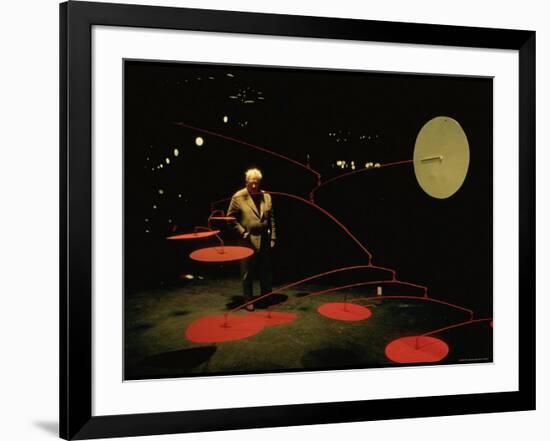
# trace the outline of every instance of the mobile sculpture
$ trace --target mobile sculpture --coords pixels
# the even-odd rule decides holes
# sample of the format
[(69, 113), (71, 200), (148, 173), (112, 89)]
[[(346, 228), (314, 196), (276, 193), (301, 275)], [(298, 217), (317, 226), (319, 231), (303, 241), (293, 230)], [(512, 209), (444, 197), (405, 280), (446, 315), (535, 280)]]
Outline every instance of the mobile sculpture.
[[(353, 174), (368, 172), (374, 168), (366, 168), (339, 175), (323, 182), (320, 173), (309, 166), (270, 150), (241, 140), (180, 122), (177, 126), (246, 146), (287, 161), (314, 175), (316, 179), (316, 186), (309, 192), (309, 200), (294, 194), (268, 190), (271, 195), (289, 198), (314, 208), (332, 221), (366, 256), (366, 264), (338, 268), (289, 283), (222, 314), (200, 318), (189, 325), (185, 334), (187, 339), (199, 343), (218, 343), (250, 337), (260, 332), (266, 327), (292, 322), (297, 319), (297, 314), (275, 310), (286, 304), (329, 293), (343, 291), (362, 286), (376, 286), (378, 295), (349, 299), (346, 294), (343, 302), (325, 303), (318, 308), (318, 313), (333, 320), (350, 321), (366, 320), (374, 314), (368, 306), (374, 301), (404, 299), (438, 303), (463, 312), (465, 320), (418, 335), (399, 338), (388, 343), (385, 349), (386, 358), (396, 363), (420, 363), (441, 361), (448, 355), (449, 347), (445, 341), (434, 336), (446, 330), (483, 322), (493, 326), (492, 318), (475, 318), (474, 310), (430, 297), (428, 287), (397, 279), (397, 270), (374, 265), (372, 252), (335, 216), (315, 202), (316, 192), (323, 187)], [(412, 159), (377, 165), (375, 169), (413, 164), (415, 174), (418, 184), (428, 196), (439, 199), (449, 198), (459, 190), (467, 175), (470, 158), (468, 139), (460, 124), (451, 117), (439, 116), (430, 120), (422, 127), (417, 136)], [(196, 227), (193, 232), (169, 236), (167, 240), (196, 240), (217, 238), (218, 246), (197, 249), (190, 254), (191, 259), (203, 263), (214, 262), (219, 263), (236, 261), (250, 257), (254, 251), (248, 247), (226, 246), (220, 236), (220, 230), (212, 229), (212, 221), (232, 222), (236, 219), (226, 216), (223, 210), (216, 209), (217, 205), (230, 199), (226, 198), (212, 203), (207, 227)], [(289, 299), (269, 307), (264, 311), (251, 312), (244, 315), (234, 313), (245, 307), (298, 285), (334, 274), (359, 270), (380, 270), (388, 274), (388, 279), (368, 280), (334, 287), (310, 293), (302, 297)], [(411, 287), (419, 291), (419, 295), (383, 295), (382, 287), (388, 284)]]

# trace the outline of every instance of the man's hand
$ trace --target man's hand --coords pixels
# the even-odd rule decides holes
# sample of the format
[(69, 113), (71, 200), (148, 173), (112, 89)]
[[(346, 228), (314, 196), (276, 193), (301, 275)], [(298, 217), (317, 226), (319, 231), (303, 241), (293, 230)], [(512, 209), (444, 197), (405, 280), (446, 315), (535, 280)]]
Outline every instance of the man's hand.
[(273, 247), (274, 249), (275, 244), (275, 240), (272, 239), (270, 243), (272, 249)]

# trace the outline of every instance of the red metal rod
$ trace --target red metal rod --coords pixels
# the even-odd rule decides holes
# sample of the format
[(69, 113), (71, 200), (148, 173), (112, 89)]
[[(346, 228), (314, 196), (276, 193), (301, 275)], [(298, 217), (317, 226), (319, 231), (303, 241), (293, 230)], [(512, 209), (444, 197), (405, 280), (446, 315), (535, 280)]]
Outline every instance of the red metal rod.
[(375, 265), (371, 265), (372, 268), (380, 269), (383, 270), (388, 271), (392, 273), (392, 280), (396, 280), (396, 271), (390, 268), (383, 267)]
[[(379, 300), (392, 299), (410, 299), (428, 301), (446, 305), (463, 311), (469, 313), (472, 318), (474, 313), (472, 310), (453, 304), (439, 300), (429, 297), (407, 296), (371, 296), (369, 297), (364, 297), (353, 300), (349, 302), (356, 302), (366, 300), (371, 300), (375, 299)], [(402, 283), (407, 284), (406, 281)]]
[(210, 217), (211, 217), (215, 214), (213, 213), (219, 212), (221, 211), (223, 214), (223, 210), (216, 210), (213, 207), (219, 203), (228, 201), (232, 199), (232, 197), (228, 197), (226, 198), (225, 198), (211, 202), (211, 213)]
[(455, 328), (464, 326), (470, 324), (487, 321), (491, 321), (493, 319), (491, 318), (484, 318), (482, 319), (477, 319), (473, 320), (473, 319), (467, 321), (452, 325), (441, 328), (422, 334), (421, 336), (426, 336), (431, 335), (447, 330)]
[(274, 195), (279, 195), (294, 199), (304, 203), (310, 206), (315, 208), (320, 211), (328, 217), (340, 227), (360, 248), (367, 254), (369, 259), (369, 263), (371, 263), (372, 255), (364, 245), (349, 231), (347, 227), (343, 224), (334, 216), (326, 210), (321, 207), (313, 202), (298, 196), (289, 193), (269, 191), (268, 193)]
[[(418, 285), (414, 285), (406, 282), (402, 282), (398, 280), (376, 280), (378, 281), (359, 282), (351, 284), (328, 288), (323, 290), (314, 292), (302, 297), (298, 298), (288, 299), (282, 302), (275, 305), (270, 306), (269, 308), (279, 307), (285, 304), (289, 303), (293, 301), (300, 301), (308, 297), (310, 297), (325, 294), (330, 292), (342, 290), (360, 286), (374, 285), (395, 283), (399, 284), (410, 285), (415, 286), (419, 288), (425, 288)], [(347, 303), (347, 294), (345, 297), (345, 303)], [(380, 298), (380, 296), (377, 296), (373, 298)], [(354, 303), (353, 299), (350, 303)], [(416, 296), (411, 298), (417, 298)]]
[[(313, 202), (299, 196), (293, 194), (281, 192), (271, 191), (264, 191), (271, 195), (277, 195), (297, 200), (310, 206), (313, 207), (328, 217), (342, 229), (368, 256), (369, 262), (370, 265), (372, 259), (372, 255), (364, 245), (351, 233), (347, 227), (334, 216), (329, 212)], [(220, 202), (232, 199), (230, 198), (225, 198), (211, 203), (211, 207)], [(385, 268), (379, 267), (383, 269)]]
[[(356, 170), (339, 175), (325, 181), (316, 186), (311, 192), (313, 196), (317, 190), (322, 187), (328, 184), (345, 177), (355, 174), (373, 170), (373, 168), (362, 168), (357, 170)], [(383, 164), (376, 168), (382, 168), (406, 164), (413, 162), (412, 158), (411, 160), (406, 160), (389, 163)]]
[(419, 349), (422, 348), (434, 343), (430, 342), (425, 344), (426, 345), (420, 346), (419, 342), (421, 337), (432, 335), (443, 331), (475, 323), (492, 320), (492, 318), (486, 318), (484, 319), (477, 319), (475, 320), (471, 319), (467, 321), (452, 325), (437, 329), (433, 331), (428, 332), (416, 337), (415, 344), (415, 349)]
[(249, 147), (253, 148), (280, 158), (287, 161), (292, 163), (312, 173), (316, 176), (319, 181), (320, 177), (320, 173), (312, 169), (306, 165), (297, 161), (280, 154), (272, 151), (263, 147), (253, 144), (247, 142), (239, 139), (224, 135), (204, 129), (200, 128), (181, 122), (174, 122), (174, 124), (193, 130), (216, 137), (240, 144)]
[(228, 313), (234, 312), (241, 309), (246, 306), (254, 303), (258, 301), (274, 294), (279, 293), (285, 290), (303, 283), (320, 278), (327, 275), (333, 274), (350, 270), (359, 269), (372, 268), (372, 265), (358, 265), (356, 266), (344, 267), (317, 274), (291, 283), (283, 286), (274, 290), (246, 303), (239, 306), (229, 311)]

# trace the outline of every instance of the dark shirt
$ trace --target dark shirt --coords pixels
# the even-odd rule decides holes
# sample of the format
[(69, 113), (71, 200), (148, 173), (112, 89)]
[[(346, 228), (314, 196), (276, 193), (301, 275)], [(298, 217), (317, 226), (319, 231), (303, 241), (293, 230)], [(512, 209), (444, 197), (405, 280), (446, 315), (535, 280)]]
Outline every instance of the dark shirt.
[(256, 194), (251, 194), (251, 197), (256, 207), (258, 214), (262, 213), (261, 212), (261, 203), (263, 199), (263, 194), (261, 193), (254, 193)]

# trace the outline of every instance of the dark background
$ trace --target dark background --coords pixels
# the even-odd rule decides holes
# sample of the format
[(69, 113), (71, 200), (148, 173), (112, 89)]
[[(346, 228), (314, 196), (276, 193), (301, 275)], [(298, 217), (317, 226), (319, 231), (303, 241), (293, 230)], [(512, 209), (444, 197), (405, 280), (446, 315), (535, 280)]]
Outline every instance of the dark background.
[[(465, 131), (470, 145), (470, 166), (464, 185), (451, 198), (440, 200), (428, 196), (417, 183), (412, 164), (369, 170), (336, 181), (318, 189), (315, 201), (343, 222), (374, 255), (373, 264), (395, 269), (400, 280), (427, 286), (432, 297), (474, 309), (478, 317), (492, 316), (492, 79), (398, 74), (133, 61), (125, 61), (124, 215), (126, 295), (157, 287), (167, 287), (183, 283), (180, 274), (201, 274), (205, 277), (238, 276), (238, 264), (216, 265), (194, 264), (187, 256), (198, 244), (167, 241), (165, 236), (188, 231), (207, 222), (211, 202), (229, 197), (244, 184), (244, 170), (256, 165), (264, 173), (263, 188), (306, 197), (317, 181), (312, 173), (287, 161), (234, 142), (200, 133), (174, 124), (181, 122), (266, 148), (303, 163), (320, 172), (324, 180), (353, 170), (337, 166), (336, 161), (354, 162), (357, 170), (369, 162), (387, 163), (412, 159), (417, 132), (432, 118), (443, 115), (456, 119)], [(273, 196), (279, 238), (275, 252), (274, 284), (279, 285), (338, 267), (367, 263), (366, 255), (331, 220), (310, 206), (279, 196)], [(195, 146), (196, 135), (205, 138), (203, 147)], [(226, 211), (228, 201), (216, 206)], [(231, 237), (226, 231), (223, 236), (231, 244)], [(337, 282), (349, 282), (346, 275)]]

